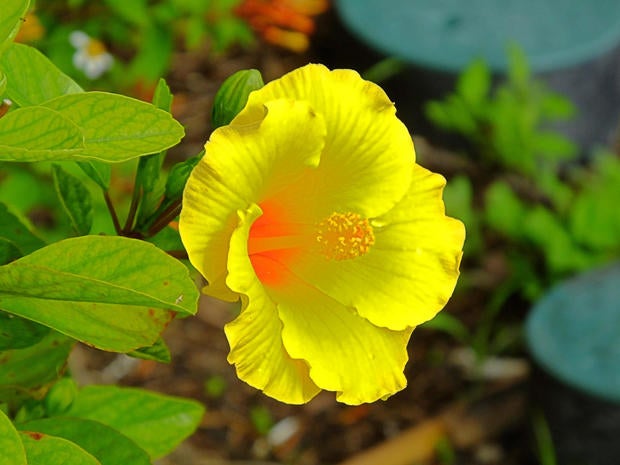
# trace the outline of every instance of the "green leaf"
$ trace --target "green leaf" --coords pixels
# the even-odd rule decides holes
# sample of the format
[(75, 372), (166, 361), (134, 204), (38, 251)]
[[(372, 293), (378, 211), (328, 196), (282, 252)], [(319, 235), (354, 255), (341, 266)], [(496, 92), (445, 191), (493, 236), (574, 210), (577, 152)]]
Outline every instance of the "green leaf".
[(183, 191), (186, 183), (190, 175), (194, 168), (204, 155), (204, 149), (201, 153), (186, 160), (178, 163), (173, 166), (169, 174), (165, 189), (165, 199), (175, 200), (181, 197)]
[[(159, 179), (165, 152), (145, 156), (140, 158), (136, 178), (136, 184), (142, 188), (145, 193), (153, 191)], [(153, 100), (153, 105), (158, 108), (169, 113), (172, 100), (172, 95), (169, 88), (164, 80), (160, 79), (156, 88)]]
[(78, 390), (76, 383), (72, 378), (65, 376), (57, 381), (49, 390), (43, 402), (47, 416), (59, 416), (65, 413), (69, 409), (77, 394)]
[(180, 251), (184, 250), (184, 246), (181, 240), (178, 230), (174, 229), (171, 226), (167, 226), (164, 228), (154, 236), (147, 238), (148, 242), (152, 243), (161, 249), (167, 251)]
[(18, 161), (22, 162), (58, 160), (71, 160), (82, 155), (85, 149), (84, 138), (81, 130), (77, 125), (57, 111), (43, 107), (35, 106), (18, 109), (10, 112), (0, 119), (0, 161)]
[(79, 394), (67, 415), (95, 420), (110, 426), (133, 440), (153, 458), (158, 458), (172, 451), (178, 444), (195, 431), (201, 420), (204, 413), (204, 407), (196, 401), (158, 394), (144, 390), (111, 386), (86, 386)]
[(484, 103), (490, 90), (491, 82), (491, 74), (486, 62), (482, 59), (476, 59), (470, 63), (459, 77), (456, 86), (456, 91), (465, 101), (469, 105), (473, 107)]
[(88, 190), (83, 184), (81, 180), (62, 169), (60, 165), (54, 164), (52, 170), (54, 185), (62, 206), (69, 217), (72, 226), (78, 235), (85, 235), (89, 233), (92, 225), (93, 215), (92, 199)]
[(171, 354), (169, 349), (163, 339), (159, 338), (152, 346), (140, 348), (136, 350), (129, 353), (130, 356), (146, 360), (152, 360), (163, 363), (170, 363), (171, 359)]
[(26, 452), (27, 460), (28, 465), (101, 465), (99, 461), (94, 457), (74, 443), (65, 439), (34, 432), (22, 432), (20, 436)]
[(572, 236), (580, 243), (594, 250), (601, 250), (616, 251), (620, 249), (620, 220), (617, 207), (617, 201), (620, 189), (617, 185), (614, 193), (610, 191), (609, 187), (602, 183), (581, 192), (576, 198), (569, 212), (569, 225)]
[[(162, 172), (162, 167), (164, 159), (166, 155), (166, 150), (156, 154), (148, 155), (141, 157), (138, 164), (134, 189), (141, 193), (141, 201), (139, 207), (138, 217), (137, 221), (139, 225), (143, 223), (146, 218), (156, 210), (164, 192), (165, 182), (165, 178)], [(165, 111), (170, 112), (172, 101), (172, 95), (169, 88), (164, 79), (160, 79), (154, 93), (153, 102), (154, 106)]]
[(86, 93), (66, 95), (47, 102), (43, 106), (57, 111), (80, 127), (83, 131), (86, 147), (79, 156), (113, 162), (124, 161), (144, 155), (159, 152), (177, 144), (184, 135), (184, 129), (169, 113), (159, 109), (148, 103), (116, 94), (101, 92), (86, 92)]
[(445, 312), (441, 312), (432, 319), (424, 323), (421, 327), (434, 330), (441, 331), (451, 336), (458, 341), (465, 343), (470, 340), (470, 335), (466, 326), (459, 320), (453, 316)]
[(23, 256), (23, 255), (14, 243), (6, 238), (0, 237), (0, 265), (3, 265)]
[(66, 362), (74, 341), (56, 332), (52, 331), (38, 343), (27, 348), (0, 352), (0, 402), (10, 402), (27, 397), (41, 396), (41, 390), (61, 376), (65, 368)]
[(27, 45), (15, 43), (11, 45), (0, 58), (0, 70), (4, 71), (8, 78), (6, 96), (22, 107), (37, 105), (49, 100), (63, 95), (82, 92), (82, 88), (70, 78), (59, 70), (49, 59), (36, 49)]
[(473, 206), (473, 190), (470, 179), (464, 176), (456, 176), (445, 186), (443, 195), (447, 213), (451, 216), (459, 219), (465, 224), (467, 232), (467, 239), (464, 246), (465, 255), (476, 254), (482, 248), (482, 239), (479, 216)]
[(501, 181), (496, 181), (488, 187), (485, 193), (485, 221), (494, 229), (511, 238), (518, 238), (522, 236), (523, 232), (523, 223), (526, 212), (526, 207), (509, 185)]
[(115, 16), (137, 26), (143, 26), (147, 24), (151, 16), (149, 13), (146, 0), (132, 0), (130, 3), (125, 0), (105, 0), (106, 5), (111, 9)]
[(403, 60), (395, 57), (386, 57), (377, 62), (365, 71), (363, 72), (362, 77), (367, 80), (380, 84), (402, 72), (407, 66)]
[(0, 465), (27, 465), (26, 454), (19, 434), (8, 417), (0, 410)]
[(3, 11), (0, 17), (0, 55), (6, 46), (11, 41), (12, 41), (21, 26), (22, 20), (29, 8), (30, 4), (29, 0), (3, 0), (3, 4), (2, 7)]
[(10, 313), (41, 323), (71, 337), (105, 350), (126, 352), (154, 344), (173, 316), (171, 310), (189, 314), (196, 313), (198, 291), (185, 266), (153, 245), (138, 240), (121, 237), (86, 236), (57, 242), (0, 268), (0, 308)]
[(514, 85), (518, 89), (526, 89), (530, 80), (530, 69), (527, 57), (521, 47), (516, 43), (510, 43), (507, 48), (508, 59), (509, 63), (508, 67), (508, 71), (510, 83)]
[[(166, 181), (164, 192), (164, 197), (156, 211), (143, 220), (140, 225), (141, 231), (148, 231), (149, 227), (162, 215), (166, 213), (178, 203), (182, 196), (183, 190), (192, 170), (200, 160), (204, 154), (204, 150), (199, 154), (184, 161), (176, 164), (171, 169)], [(163, 247), (166, 250), (180, 250), (184, 247), (174, 249)], [(169, 233), (165, 238), (170, 238)], [(152, 243), (158, 243), (155, 239)]]
[(20, 430), (37, 432), (66, 439), (77, 445), (97, 459), (103, 465), (151, 465), (148, 454), (133, 441), (112, 428), (97, 421), (71, 417), (54, 417), (27, 422), (18, 425)]
[(578, 147), (573, 141), (556, 132), (547, 131), (545, 132), (539, 132), (533, 135), (531, 141), (533, 150), (539, 153), (539, 157), (546, 160), (557, 161), (574, 157), (578, 152)]
[(524, 235), (540, 248), (546, 259), (547, 265), (552, 272), (559, 273), (568, 273), (583, 270), (594, 265), (597, 261), (597, 257), (586, 253), (574, 243), (566, 228), (554, 214), (543, 207), (538, 206), (529, 212), (523, 221)]
[(543, 117), (549, 120), (568, 120), (575, 116), (576, 112), (576, 108), (570, 100), (562, 95), (551, 92), (547, 92), (542, 96), (540, 104), (542, 117)]
[(119, 162), (164, 150), (178, 143), (184, 132), (183, 128), (170, 114), (144, 102), (115, 94), (100, 92), (86, 92), (62, 96), (46, 102), (41, 106), (25, 107), (9, 113), (0, 119), (0, 160), (15, 161), (82, 161), (89, 158), (112, 162)]
[(127, 74), (131, 79), (142, 80), (148, 82), (154, 82), (167, 72), (169, 68), (170, 59), (172, 54), (174, 40), (171, 28), (164, 23), (160, 24), (151, 23), (140, 31), (140, 46), (138, 52), (133, 58)]
[(46, 327), (25, 319), (0, 311), (0, 351), (26, 348), (39, 342), (51, 331)]
[(95, 160), (77, 162), (78, 166), (96, 183), (105, 191), (109, 190), (111, 178), (111, 168), (110, 164)]
[[(0, 97), (3, 97), (6, 91), (7, 85), (7, 80), (6, 76), (2, 71), (0, 68)], [(3, 101), (3, 105), (7, 105), (7, 103)]]
[(160, 78), (154, 92), (153, 100), (152, 102), (154, 106), (165, 111), (170, 112), (172, 106), (173, 96), (168, 85), (165, 80), (166, 79)]
[(21, 256), (26, 255), (46, 245), (44, 241), (31, 232), (21, 221), (19, 218), (9, 211), (6, 205), (0, 202), (0, 237), (14, 246), (19, 252)]

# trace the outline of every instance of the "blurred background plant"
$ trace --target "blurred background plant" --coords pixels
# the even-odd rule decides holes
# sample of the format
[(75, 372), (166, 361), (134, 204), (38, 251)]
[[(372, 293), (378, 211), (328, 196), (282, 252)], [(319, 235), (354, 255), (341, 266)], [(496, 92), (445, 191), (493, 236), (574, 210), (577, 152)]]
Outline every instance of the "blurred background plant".
[[(89, 86), (89, 80), (97, 80), (97, 86), (109, 89), (123, 90), (139, 88), (152, 89), (159, 78), (168, 72), (173, 51), (179, 48), (192, 49), (205, 46), (212, 53), (222, 53), (234, 46), (248, 46), (255, 39), (247, 24), (233, 12), (239, 0), (196, 1), (192, 0), (163, 0), (157, 1), (139, 0), (128, 2), (121, 0), (106, 0), (102, 2), (38, 0), (35, 12), (30, 14), (25, 23), (38, 24), (36, 33), (23, 32), (19, 40), (36, 45), (58, 66), (81, 85)], [(99, 73), (85, 73), (74, 64), (76, 51), (84, 53), (86, 59), (94, 60), (106, 53), (115, 58)], [(76, 31), (83, 38), (75, 45)]]
[(557, 124), (575, 116), (577, 110), (569, 99), (551, 90), (532, 75), (524, 52), (517, 45), (508, 48), (509, 64), (507, 77), (494, 85), (491, 71), (482, 59), (475, 60), (458, 76), (455, 89), (442, 99), (428, 102), (425, 107), (428, 119), (444, 131), (458, 134), (462, 139), (459, 153), (467, 160), (466, 171), (455, 175), (447, 185), (444, 194), (448, 213), (463, 220), (468, 230), (460, 289), (480, 285), (471, 269), (483, 269), (491, 256), (505, 261), (505, 273), (493, 286), (490, 298), (486, 302), (481, 321), (477, 322), (472, 343), (479, 355), (501, 352), (510, 342), (505, 329), (495, 327), (496, 319), (510, 298), (518, 298), (532, 303), (559, 280), (615, 259), (620, 255), (620, 216), (613, 205), (620, 194), (620, 158), (609, 149), (599, 148), (584, 156), (573, 141), (557, 129)]

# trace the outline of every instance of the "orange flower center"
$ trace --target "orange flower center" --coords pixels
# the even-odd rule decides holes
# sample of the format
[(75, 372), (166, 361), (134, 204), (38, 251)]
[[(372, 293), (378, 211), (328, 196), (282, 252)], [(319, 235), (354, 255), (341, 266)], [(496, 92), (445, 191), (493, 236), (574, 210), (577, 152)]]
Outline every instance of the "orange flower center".
[(356, 258), (367, 253), (375, 242), (375, 238), (372, 226), (366, 218), (362, 218), (358, 213), (346, 212), (348, 213), (333, 213), (327, 218), (323, 220), (318, 224), (316, 234), (316, 240), (319, 246), (321, 253), (329, 259), (336, 260), (343, 260)]

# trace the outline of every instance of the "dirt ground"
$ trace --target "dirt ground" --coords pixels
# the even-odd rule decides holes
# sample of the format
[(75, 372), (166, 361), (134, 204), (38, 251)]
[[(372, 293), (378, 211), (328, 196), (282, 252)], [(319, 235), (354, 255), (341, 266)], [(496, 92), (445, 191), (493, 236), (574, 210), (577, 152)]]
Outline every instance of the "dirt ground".
[[(137, 360), (80, 347), (72, 356), (72, 367), (80, 382), (119, 383), (197, 399), (208, 408), (198, 432), (170, 456), (157, 462), (162, 465), (256, 465), (279, 464), (314, 465), (401, 465), (430, 464), (459, 465), (526, 465), (535, 464), (527, 414), (527, 360), (517, 359), (523, 369), (516, 374), (510, 372), (483, 379), (472, 374), (472, 364), (466, 351), (452, 339), (435, 331), (416, 329), (410, 344), (410, 360), (406, 369), (409, 386), (386, 401), (354, 407), (337, 404), (332, 394), (323, 393), (305, 406), (289, 406), (276, 402), (238, 380), (226, 359), (228, 348), (222, 326), (233, 317), (235, 309), (216, 301), (204, 299), (197, 317), (174, 321), (164, 334), (173, 356), (172, 364), (166, 365)], [(296, 55), (263, 45), (249, 51), (239, 50), (220, 57), (213, 56), (206, 50), (178, 54), (168, 81), (176, 95), (176, 115), (186, 127), (187, 137), (170, 155), (181, 160), (198, 152), (210, 132), (209, 117), (213, 95), (222, 81), (236, 70), (251, 67), (260, 69), (266, 82), (308, 62), (321, 62), (331, 67), (352, 67), (362, 72), (380, 57), (357, 43), (341, 29), (332, 13), (322, 19), (312, 50), (307, 55)], [(396, 104), (401, 117), (416, 134), (433, 138), (432, 130), (420, 119), (420, 103), (426, 97), (424, 89), (411, 95), (416, 83), (401, 80), (387, 81), (385, 89)], [(446, 310), (456, 315), (472, 328), (477, 323), (479, 305), (486, 297), (486, 291), (481, 289), (472, 293), (456, 295)], [(416, 146), (423, 164), (440, 172), (446, 167), (445, 154), (420, 141)], [(478, 271), (488, 277), (503, 266), (490, 258), (487, 269)], [(514, 316), (523, 313), (522, 305), (515, 302)]]

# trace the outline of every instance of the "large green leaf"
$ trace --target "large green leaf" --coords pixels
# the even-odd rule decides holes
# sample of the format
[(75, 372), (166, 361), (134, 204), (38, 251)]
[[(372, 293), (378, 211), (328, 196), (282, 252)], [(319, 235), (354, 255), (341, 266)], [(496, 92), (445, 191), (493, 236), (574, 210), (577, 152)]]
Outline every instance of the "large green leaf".
[(66, 94), (82, 92), (82, 88), (70, 78), (59, 70), (51, 61), (35, 48), (22, 44), (15, 43), (10, 46), (0, 58), (0, 70), (4, 71), (8, 79), (6, 92), (6, 96), (21, 107), (37, 105), (49, 100)]
[(92, 225), (93, 217), (93, 209), (91, 196), (89, 191), (83, 184), (81, 180), (65, 171), (60, 165), (54, 164), (52, 170), (54, 185), (62, 206), (69, 218), (72, 226), (78, 235), (85, 235), (89, 233)]
[(56, 332), (51, 332), (38, 343), (27, 348), (0, 352), (0, 403), (13, 401), (25, 397), (36, 396), (42, 388), (54, 381), (62, 374), (70, 351), (73, 345), (74, 341)]
[(30, 4), (29, 0), (3, 0), (2, 5), (2, 15), (0, 15), (0, 53), (14, 37), (20, 28), (22, 19), (28, 10)]
[(22, 161), (73, 160), (82, 155), (86, 148), (81, 128), (57, 111), (43, 107), (36, 106), (23, 108), (10, 112), (0, 119), (0, 161)]
[(0, 465), (27, 465), (26, 456), (24, 448), (18, 432), (17, 432), (9, 418), (0, 410)]
[(153, 245), (129, 238), (106, 236), (86, 236), (57, 242), (0, 268), (0, 308), (8, 312), (38, 322), (86, 343), (105, 350), (125, 352), (152, 345), (172, 318), (174, 311), (190, 314), (196, 313), (198, 291), (185, 266)]
[(67, 415), (96, 420), (112, 427), (132, 439), (153, 458), (158, 458), (172, 451), (178, 444), (195, 431), (204, 413), (204, 407), (196, 401), (163, 395), (139, 389), (110, 386), (87, 386), (80, 391)]
[(23, 255), (30, 253), (44, 246), (45, 242), (30, 231), (16, 216), (12, 214), (4, 204), (0, 202), (0, 237), (12, 242)]
[(147, 103), (117, 94), (98, 92), (84, 92), (62, 96), (46, 102), (40, 106), (25, 107), (9, 113), (0, 119), (0, 160), (25, 162), (34, 161), (84, 161), (91, 159), (113, 162), (119, 162), (164, 150), (178, 143), (184, 134), (183, 128), (170, 114)]
[(117, 94), (101, 92), (88, 92), (79, 94), (71, 94), (56, 98), (43, 104), (47, 108), (55, 110), (71, 120), (82, 129), (86, 147), (79, 157), (100, 159), (104, 161), (119, 162), (145, 155), (159, 152), (177, 144), (184, 135), (183, 127), (167, 112), (159, 109), (151, 104)]
[(66, 439), (76, 444), (96, 458), (103, 465), (151, 465), (148, 454), (133, 441), (112, 428), (96, 421), (72, 417), (54, 417), (27, 422), (18, 426), (20, 430), (42, 433)]
[(36, 432), (22, 432), (20, 435), (24, 447), (26, 451), (27, 461), (28, 465), (101, 465), (101, 463), (90, 454), (74, 443), (62, 438), (51, 436)]

